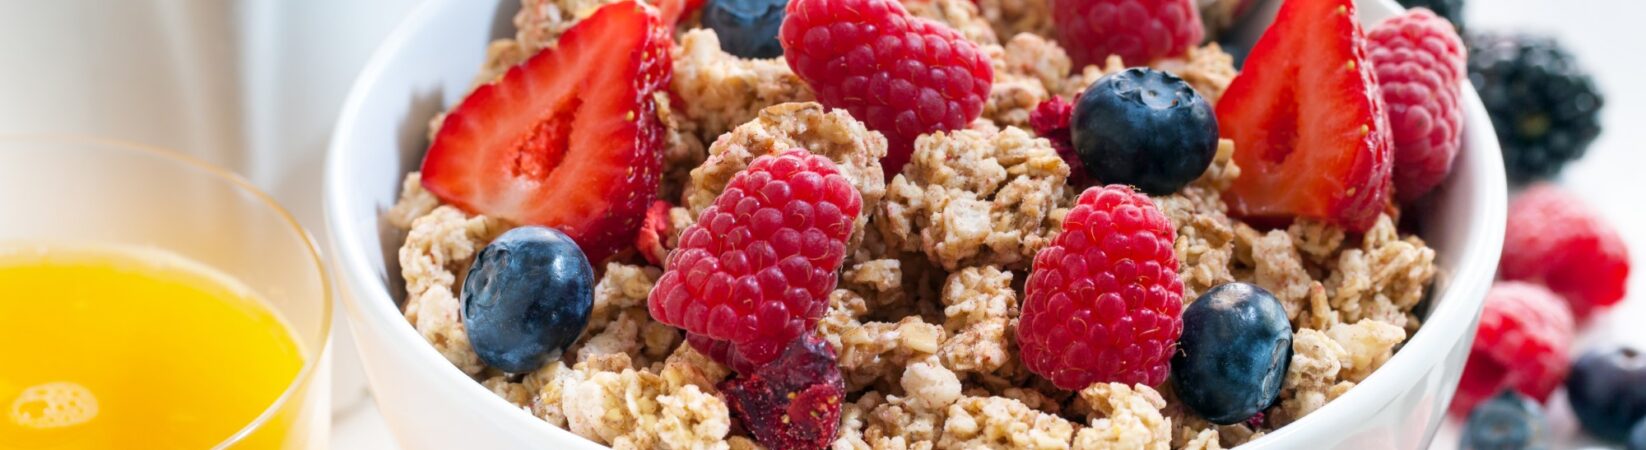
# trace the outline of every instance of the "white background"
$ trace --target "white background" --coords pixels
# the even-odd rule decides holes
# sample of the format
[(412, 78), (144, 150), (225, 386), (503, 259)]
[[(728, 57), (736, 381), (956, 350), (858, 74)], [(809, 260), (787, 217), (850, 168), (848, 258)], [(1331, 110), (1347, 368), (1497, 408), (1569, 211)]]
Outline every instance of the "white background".
[[(1589, 325), (1573, 354), (1603, 342), (1625, 342), (1646, 349), (1646, 328), (1641, 321), (1646, 317), (1646, 96), (1646, 3), (1638, 0), (1473, 0), (1467, 10), (1466, 25), (1474, 30), (1520, 30), (1555, 34), (1578, 55), (1580, 62), (1592, 72), (1606, 97), (1602, 114), (1603, 132), (1584, 159), (1572, 164), (1557, 182), (1582, 195), (1617, 227), (1631, 249), (1632, 270), (1628, 297), (1624, 304)], [(1551, 399), (1549, 411), (1558, 448), (1588, 448), (1605, 446), (1580, 436), (1563, 396)], [(1433, 448), (1444, 449), (1457, 447), (1456, 424), (1450, 424), (1434, 442)]]
[[(279, 198), (317, 234), (323, 233), (320, 205), (320, 166), (331, 124), (351, 81), (378, 41), (421, 0), (118, 0), (0, 0), (0, 132), (89, 134), (176, 148), (237, 170)], [(1582, 346), (1601, 341), (1625, 341), (1646, 347), (1646, 328), (1637, 324), (1646, 314), (1646, 275), (1646, 183), (1646, 79), (1646, 3), (1638, 0), (1472, 0), (1467, 19), (1472, 29), (1535, 30), (1557, 34), (1593, 73), (1605, 93), (1604, 132), (1585, 159), (1571, 166), (1559, 182), (1585, 196), (1615, 224), (1630, 245), (1636, 271), (1630, 282), (1631, 299), (1608, 316), (1596, 321)], [(333, 447), (341, 449), (392, 448), (386, 429), (362, 390), (357, 367), (347, 349), (339, 349)], [(1572, 446), (1590, 445), (1575, 435), (1568, 413), (1557, 398), (1553, 411), (1557, 434)], [(1455, 430), (1447, 430), (1436, 442), (1435, 448), (1455, 447)], [(341, 348), (348, 346), (345, 330), (335, 335)]]

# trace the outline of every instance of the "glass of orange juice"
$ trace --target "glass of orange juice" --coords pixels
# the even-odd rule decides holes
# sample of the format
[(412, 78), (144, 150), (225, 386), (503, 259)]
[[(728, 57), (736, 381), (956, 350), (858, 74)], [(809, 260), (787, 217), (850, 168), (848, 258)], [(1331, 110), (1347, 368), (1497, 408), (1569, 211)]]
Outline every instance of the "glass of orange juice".
[(0, 449), (167, 448), (324, 448), (328, 432), (329, 373), (325, 364), (331, 311), (329, 280), (310, 236), (279, 205), (233, 174), (170, 152), (128, 144), (78, 138), (0, 137)]

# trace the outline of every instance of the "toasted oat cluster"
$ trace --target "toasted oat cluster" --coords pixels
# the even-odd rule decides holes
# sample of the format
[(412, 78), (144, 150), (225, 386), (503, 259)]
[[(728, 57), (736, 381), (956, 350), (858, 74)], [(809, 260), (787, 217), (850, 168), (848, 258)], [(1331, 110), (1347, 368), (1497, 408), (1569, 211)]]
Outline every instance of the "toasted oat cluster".
[[(969, 128), (921, 135), (900, 173), (883, 173), (888, 140), (842, 109), (827, 109), (782, 59), (743, 59), (722, 50), (716, 33), (688, 18), (675, 32), (672, 82), (652, 100), (665, 132), (660, 200), (668, 204), (664, 230), (683, 231), (754, 158), (798, 148), (831, 159), (862, 198), (862, 213), (853, 224), (838, 282), (815, 332), (834, 349), (846, 389), (834, 449), (1031, 448), (1056, 449), (1215, 449), (1237, 446), (1316, 411), (1363, 380), (1392, 355), (1420, 324), (1416, 308), (1436, 274), (1435, 253), (1418, 237), (1401, 233), (1388, 213), (1362, 234), (1310, 219), (1261, 227), (1232, 218), (1223, 194), (1240, 174), (1232, 141), (1222, 140), (1206, 173), (1175, 193), (1152, 197), (1177, 235), (1174, 244), (1185, 304), (1216, 285), (1240, 281), (1262, 286), (1280, 300), (1294, 328), (1293, 357), (1278, 400), (1257, 422), (1215, 426), (1175, 399), (1171, 387), (1096, 383), (1078, 391), (1064, 390), (1026, 369), (1017, 352), (1018, 317), (1035, 255), (1053, 242), (1083, 186), (1072, 184), (1070, 167), (1050, 142), (1029, 130), (1029, 111), (1054, 96), (1073, 97), (1102, 76), (1126, 67), (1116, 56), (1101, 66), (1075, 67), (1053, 36), (1048, 2), (1041, 0), (906, 0), (910, 13), (946, 24), (984, 49), (996, 74), (982, 114)], [(531, 373), (506, 373), (486, 366), (471, 347), (460, 312), (463, 277), (480, 248), (513, 225), (443, 203), (412, 172), (386, 220), (406, 232), (398, 256), (405, 318), (443, 357), (499, 396), (550, 423), (612, 448), (764, 449), (735, 419), (718, 385), (734, 372), (686, 344), (684, 332), (651, 318), (647, 297), (665, 269), (632, 252), (594, 263), (598, 279), (587, 329), (565, 354)], [(515, 37), (493, 42), (476, 84), (490, 81), (555, 39), (607, 0), (523, 0)], [(1213, 103), (1236, 75), (1230, 56), (1213, 43), (1152, 65), (1178, 75)], [(678, 246), (678, 235), (667, 235), (660, 246)]]

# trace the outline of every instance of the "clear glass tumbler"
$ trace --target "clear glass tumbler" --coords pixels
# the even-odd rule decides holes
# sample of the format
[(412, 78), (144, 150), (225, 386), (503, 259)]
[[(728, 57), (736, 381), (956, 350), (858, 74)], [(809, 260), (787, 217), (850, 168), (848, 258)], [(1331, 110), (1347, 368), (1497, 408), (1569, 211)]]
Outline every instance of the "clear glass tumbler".
[[(325, 266), (309, 234), (281, 206), (236, 175), (170, 151), (117, 142), (71, 137), (0, 137), (0, 243), (33, 242), (65, 243), (80, 246), (145, 247), (161, 249), (198, 262), (241, 282), (285, 320), (303, 355), (303, 366), (279, 398), (251, 422), (216, 446), (222, 448), (324, 449), (329, 432), (329, 373), (327, 349), (331, 320), (331, 290)], [(0, 365), (27, 362), (0, 359)], [(141, 442), (132, 442), (127, 448), (147, 447)]]

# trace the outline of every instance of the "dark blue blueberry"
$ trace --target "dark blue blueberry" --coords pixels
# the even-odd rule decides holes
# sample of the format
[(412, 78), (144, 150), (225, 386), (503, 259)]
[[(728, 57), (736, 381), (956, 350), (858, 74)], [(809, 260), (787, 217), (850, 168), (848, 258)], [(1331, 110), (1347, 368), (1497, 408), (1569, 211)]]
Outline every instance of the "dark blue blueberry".
[(708, 0), (703, 8), (701, 19), (703, 26), (714, 30), (719, 39), (721, 48), (728, 53), (745, 58), (774, 58), (784, 54), (777, 37), (779, 30), (784, 18), (787, 0)]
[(1630, 430), (1630, 441), (1624, 448), (1628, 448), (1628, 450), (1646, 450), (1646, 418), (1635, 423), (1633, 430)]
[(1211, 422), (1222, 424), (1240, 423), (1272, 405), (1277, 397), (1289, 366), (1292, 352), (1292, 329), (1283, 306), (1271, 293), (1255, 285), (1236, 282), (1217, 286), (1200, 295), (1183, 313), (1183, 330), (1171, 368), (1177, 396), (1194, 411)]
[(1219, 133), (1214, 110), (1191, 86), (1170, 73), (1144, 68), (1132, 68), (1102, 78), (1085, 90), (1075, 105), (1071, 127), (1073, 145), (1088, 174), (1101, 182), (1133, 185), (1150, 194), (1161, 195), (1173, 193), (1202, 174), (1212, 161), (1218, 144)]
[(1492, 398), (1477, 405), (1470, 413), (1466, 423), (1460, 447), (1461, 450), (1526, 450), (1547, 448), (1547, 430), (1540, 407), (1530, 399), (1512, 390), (1506, 390)]
[(1646, 450), (1646, 420), (1642, 420), (1633, 426), (1628, 438), (1626, 445), (1626, 450)]
[(521, 373), (533, 371), (552, 358), (556, 358), (581, 335), (586, 325), (592, 306), (595, 281), (592, 268), (585, 255), (573, 240), (556, 229), (536, 226), (527, 226), (509, 230), (480, 251), (470, 269), (462, 288), (462, 315), (472, 347), (484, 363), (509, 373)]
[(1632, 426), (1646, 416), (1646, 355), (1630, 347), (1614, 347), (1586, 352), (1575, 361), (1565, 384), (1571, 405), (1585, 430), (1596, 437), (1614, 442), (1623, 442)]

